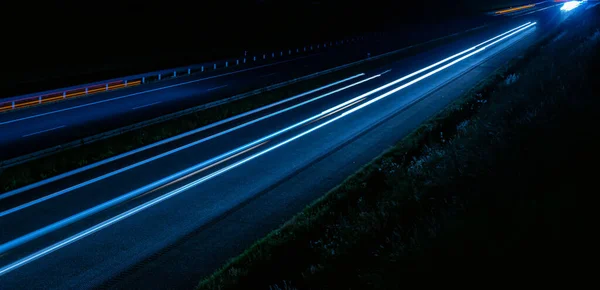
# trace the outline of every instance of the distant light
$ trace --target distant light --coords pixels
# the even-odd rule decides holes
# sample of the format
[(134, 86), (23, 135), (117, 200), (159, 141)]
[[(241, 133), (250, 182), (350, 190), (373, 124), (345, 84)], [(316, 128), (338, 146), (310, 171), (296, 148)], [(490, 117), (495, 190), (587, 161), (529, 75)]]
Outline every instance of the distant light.
[(568, 11), (572, 10), (576, 8), (580, 5), (582, 1), (572, 1), (564, 3), (560, 10), (565, 12)]

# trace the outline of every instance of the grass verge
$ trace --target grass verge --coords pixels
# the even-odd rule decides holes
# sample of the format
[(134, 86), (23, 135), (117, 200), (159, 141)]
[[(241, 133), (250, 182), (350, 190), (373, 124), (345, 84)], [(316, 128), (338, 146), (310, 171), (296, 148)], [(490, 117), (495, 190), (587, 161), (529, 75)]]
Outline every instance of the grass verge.
[(5, 192), (55, 176), (123, 153), (218, 121), (245, 112), (261, 107), (326, 84), (333, 82), (358, 73), (380, 68), (384, 69), (396, 61), (442, 43), (450, 41), (454, 38), (452, 37), (429, 42), (409, 48), (398, 53), (374, 60), (339, 71), (309, 80), (304, 81), (271, 91), (263, 93), (211, 108), (158, 123), (95, 142), (86, 144), (51, 155), (0, 170), (0, 193)]
[[(593, 176), (600, 136), (594, 121), (600, 110), (596, 92), (600, 89), (597, 72), (600, 67), (600, 57), (597, 53), (600, 40), (600, 22), (591, 12), (568, 20), (527, 52), (525, 57), (514, 61), (421, 126), (393, 148), (362, 169), (213, 274), (200, 282), (198, 289), (396, 289), (415, 281), (423, 283), (422, 277), (406, 275), (411, 272), (427, 272), (432, 280), (440, 274), (476, 275), (484, 271), (489, 274), (540, 271), (565, 273), (585, 265), (576, 261), (587, 253), (584, 235), (589, 232), (587, 212), (577, 207), (586, 201), (589, 188), (595, 188)], [(554, 36), (565, 30), (560, 38)]]

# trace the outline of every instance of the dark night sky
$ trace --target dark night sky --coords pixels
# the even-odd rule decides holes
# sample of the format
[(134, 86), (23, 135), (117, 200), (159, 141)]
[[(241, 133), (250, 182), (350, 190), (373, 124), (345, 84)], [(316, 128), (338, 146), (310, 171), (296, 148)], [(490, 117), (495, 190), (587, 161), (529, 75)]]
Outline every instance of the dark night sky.
[[(310, 38), (317, 39), (332, 35), (352, 34), (358, 25), (351, 25), (356, 17), (356, 5), (351, 3), (337, 6), (330, 4), (314, 4), (308, 1), (291, 1), (274, 3), (257, 1), (178, 1), (145, 2), (140, 1), (116, 2), (95, 2), (89, 1), (52, 3), (51, 1), (36, 3), (30, 6), (11, 10), (18, 15), (17, 21), (4, 19), (7, 24), (2, 25), (12, 27), (7, 32), (9, 43), (7, 50), (41, 60), (47, 59), (49, 55), (66, 57), (73, 59), (81, 58), (85, 59), (110, 57), (114, 54), (136, 55), (138, 50), (151, 51), (184, 51), (188, 48), (199, 49), (207, 55), (216, 54), (226, 48), (240, 51), (247, 47), (281, 45), (290, 42), (305, 43)], [(284, 5), (278, 4), (284, 2), (293, 4)]]
[(310, 1), (301, 0), (267, 1), (124, 1), (95, 1), (61, 2), (53, 1), (30, 3), (22, 9), (11, 9), (21, 16), (8, 25), (15, 27), (7, 32), (17, 51), (31, 50), (39, 53), (65, 51), (90, 51), (94, 48), (115, 51), (124, 51), (146, 47), (155, 47), (162, 50), (175, 49), (180, 46), (193, 45), (212, 48), (257, 46), (284, 45), (290, 42), (304, 43), (310, 40), (351, 34), (374, 29), (386, 22), (396, 21), (414, 22), (420, 15), (434, 14), (439, 9), (428, 9), (431, 2), (410, 2), (412, 7), (407, 6), (406, 1), (388, 1), (382, 0), (360, 1), (356, 0), (338, 1)]

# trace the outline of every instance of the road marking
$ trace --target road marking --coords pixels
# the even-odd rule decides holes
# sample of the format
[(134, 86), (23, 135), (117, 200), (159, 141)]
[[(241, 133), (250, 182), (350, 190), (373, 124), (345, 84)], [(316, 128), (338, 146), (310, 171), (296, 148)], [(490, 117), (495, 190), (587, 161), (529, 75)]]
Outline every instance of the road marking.
[(166, 187), (177, 183), (195, 175), (202, 172), (235, 158), (253, 150), (269, 142), (268, 140), (242, 151), (213, 163), (205, 162), (206, 166), (199, 169), (176, 179), (167, 183), (145, 192), (145, 194), (149, 194), (157, 191)]
[(220, 86), (208, 89), (205, 91), (210, 91), (215, 90), (229, 86), (227, 85), (223, 85), (221, 86)]
[(391, 69), (389, 69), (385, 71), (381, 73), (379, 74), (382, 75), (383, 75), (391, 71)]
[(163, 101), (159, 101), (154, 103), (149, 104), (136, 107), (132, 108), (132, 110), (134, 110), (142, 108), (147, 107), (161, 103)]
[(40, 131), (33, 133), (21, 136), (24, 137), (22, 138), (27, 137), (43, 133), (50, 131), (51, 131), (65, 127), (67, 125), (64, 125), (60, 126), (53, 128), (45, 130)]
[(134, 96), (157, 91), (165, 90), (171, 88), (190, 84), (195, 83), (202, 81), (239, 73), (276, 65), (314, 56), (318, 55), (317, 53), (316, 55), (306, 56), (284, 61), (277, 62), (272, 64), (267, 64), (251, 68), (241, 70), (195, 80), (185, 82), (181, 83), (153, 89), (113, 98), (90, 103), (71, 107), (67, 108), (35, 115), (12, 120), (3, 122), (0, 122), (0, 125), (4, 125), (39, 117), (62, 112), (90, 106), (103, 103), (117, 100)]
[[(62, 240), (27, 256), (12, 263), (0, 268), (0, 276), (79, 240), (146, 209), (196, 186), (267, 153), (340, 119), (365, 107), (391, 95), (394, 93), (421, 81), (476, 54), (501, 41), (537, 24), (534, 22), (491, 43), (453, 61), (408, 82), (392, 90), (382, 94), (327, 121), (264, 150), (194, 181), (146, 202), (95, 225), (68, 238)], [(47, 233), (59, 225), (71, 223), (77, 219), (84, 216), (83, 214), (94, 209), (105, 206), (110, 203), (123, 197), (122, 196), (67, 218), (6, 243), (0, 246), (0, 253), (5, 252), (23, 243)], [(344, 106), (348, 101), (343, 103), (293, 125), (303, 124), (308, 122), (330, 112), (337, 107)], [(188, 175), (199, 169), (199, 167), (202, 163), (179, 172), (171, 176), (177, 176), (183, 174)], [(470, 49), (453, 56), (455, 58), (472, 50)], [(387, 84), (371, 91), (376, 92)], [(256, 141), (264, 142), (266, 137)], [(356, 98), (365, 98), (363, 94)], [(355, 98), (351, 101), (356, 102)], [(416, 72), (411, 74), (415, 76)], [(397, 80), (393, 82), (397, 84)]]

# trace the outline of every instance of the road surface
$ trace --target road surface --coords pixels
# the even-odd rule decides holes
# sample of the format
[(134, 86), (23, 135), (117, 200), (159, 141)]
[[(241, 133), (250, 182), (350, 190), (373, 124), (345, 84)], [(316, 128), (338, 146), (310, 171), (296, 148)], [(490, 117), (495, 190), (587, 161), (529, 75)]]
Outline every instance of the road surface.
[(200, 277), (207, 274), (287, 219), (387, 148), (502, 64), (518, 55), (561, 17), (559, 9), (548, 9), (541, 12), (491, 25), (452, 43), (443, 45), (340, 82), (334, 86), (207, 129), (178, 140), (2, 199), (0, 206), (0, 282), (3, 289), (82, 289), (100, 286), (127, 289), (134, 287), (163, 288), (193, 287)]

